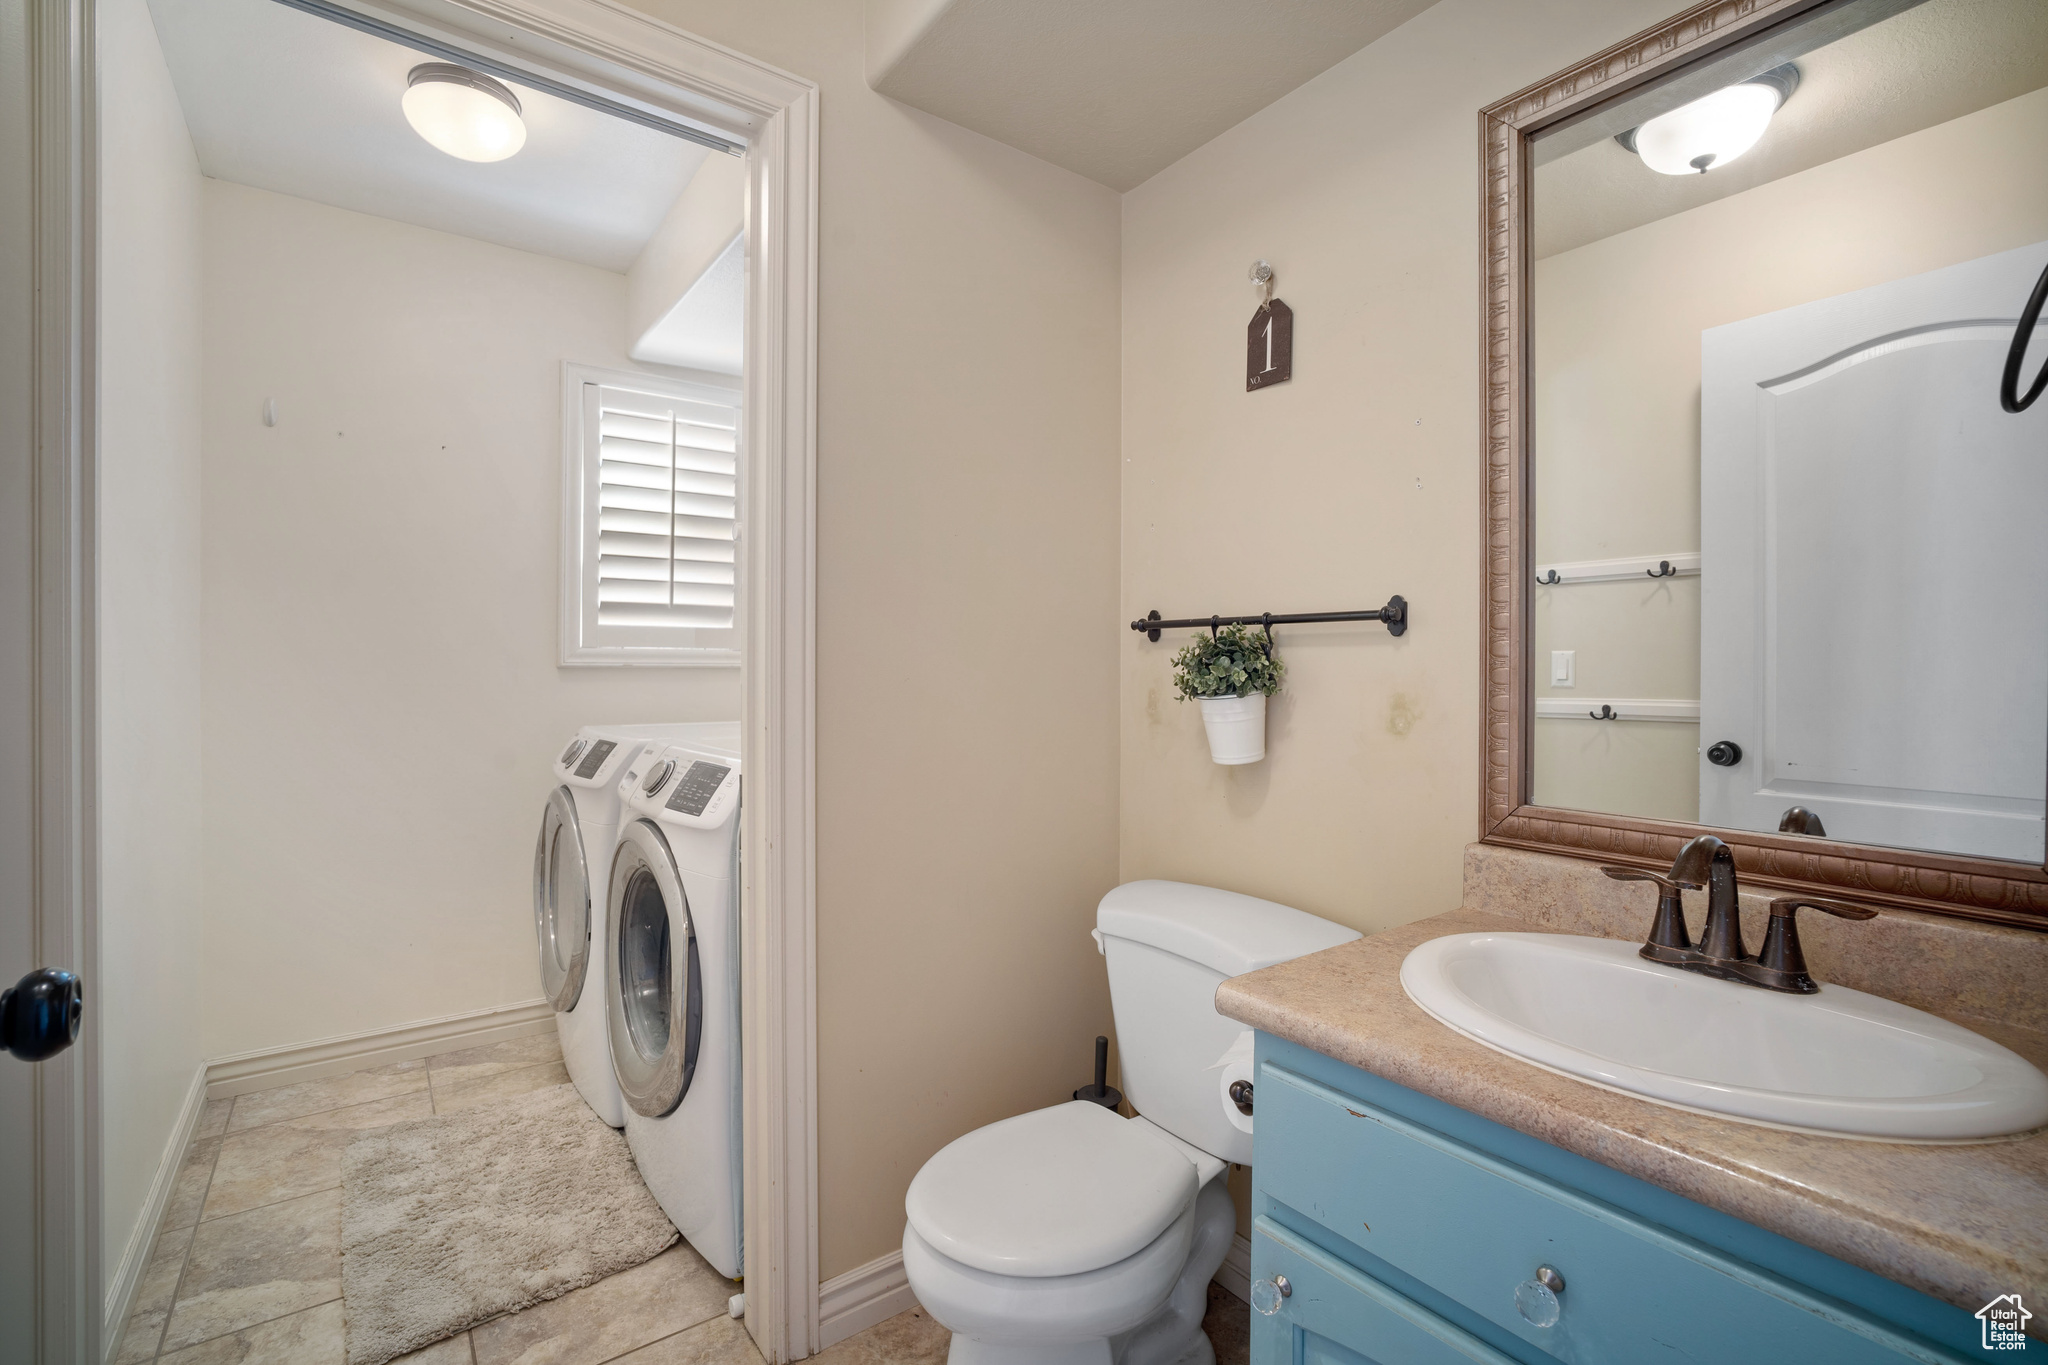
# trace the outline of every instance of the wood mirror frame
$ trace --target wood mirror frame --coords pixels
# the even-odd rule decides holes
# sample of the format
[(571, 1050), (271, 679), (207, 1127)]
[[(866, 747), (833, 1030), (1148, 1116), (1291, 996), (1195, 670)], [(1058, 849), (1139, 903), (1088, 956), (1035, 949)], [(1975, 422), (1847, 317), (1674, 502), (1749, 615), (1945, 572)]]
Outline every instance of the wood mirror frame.
[(2010, 861), (1905, 850), (1808, 837), (1721, 829), (1695, 824), (1535, 806), (1530, 802), (1532, 691), (1528, 654), (1533, 577), (1530, 424), (1530, 140), (1541, 131), (1599, 119), (1623, 98), (1700, 66), (1706, 94), (1715, 55), (1768, 39), (1769, 31), (1840, 8), (1839, 0), (1709, 0), (1481, 111), (1482, 411), (1485, 525), (1480, 838), (1485, 843), (1657, 869), (1667, 867), (1683, 841), (1711, 828), (1732, 847), (1742, 877), (1753, 884), (2048, 931), (2048, 869)]

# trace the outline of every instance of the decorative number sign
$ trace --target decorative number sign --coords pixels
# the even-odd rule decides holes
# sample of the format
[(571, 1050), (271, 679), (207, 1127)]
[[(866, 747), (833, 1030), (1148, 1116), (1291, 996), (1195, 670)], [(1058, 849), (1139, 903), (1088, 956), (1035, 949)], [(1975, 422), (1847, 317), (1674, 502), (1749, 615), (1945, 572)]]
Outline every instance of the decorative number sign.
[(1249, 392), (1287, 381), (1291, 378), (1292, 309), (1275, 297), (1259, 307), (1248, 325), (1246, 387)]

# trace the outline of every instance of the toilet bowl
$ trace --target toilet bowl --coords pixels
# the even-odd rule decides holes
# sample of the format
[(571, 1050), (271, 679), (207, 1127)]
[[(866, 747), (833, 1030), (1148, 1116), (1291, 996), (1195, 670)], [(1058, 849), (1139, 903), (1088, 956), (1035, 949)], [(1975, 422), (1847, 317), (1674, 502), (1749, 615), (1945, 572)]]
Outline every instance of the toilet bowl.
[(1252, 1141), (1241, 1117), (1226, 1113), (1220, 1066), (1245, 1031), (1213, 1010), (1215, 988), (1223, 979), (1360, 937), (1356, 932), (1284, 906), (1211, 888), (1144, 881), (1117, 888), (1099, 906), (1096, 938), (1107, 961), (1126, 1091), (1141, 1116), (1128, 1119), (1092, 1103), (1078, 1101), (1022, 1114), (968, 1133), (932, 1156), (907, 1191), (903, 1259), (909, 1284), (927, 1313), (953, 1333), (948, 1365), (1214, 1365), (1213, 1349), (1201, 1329), (1209, 1281), (1221, 1266), (1235, 1234), (1236, 1214), (1225, 1183), (1229, 1163), (1250, 1163)]

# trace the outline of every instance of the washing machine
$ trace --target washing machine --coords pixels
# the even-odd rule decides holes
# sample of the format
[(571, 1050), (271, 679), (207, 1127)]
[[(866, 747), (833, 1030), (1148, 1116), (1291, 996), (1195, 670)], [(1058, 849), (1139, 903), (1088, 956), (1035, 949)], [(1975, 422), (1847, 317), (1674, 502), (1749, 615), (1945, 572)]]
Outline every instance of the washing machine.
[(554, 761), (555, 786), (545, 804), (534, 858), (533, 893), (542, 991), (554, 1008), (566, 1068), (579, 1093), (599, 1116), (615, 1128), (624, 1124), (624, 1106), (612, 1068), (606, 1035), (605, 972), (591, 970), (605, 942), (604, 893), (620, 816), (619, 778), (646, 747), (694, 737), (737, 744), (737, 723), (588, 726), (579, 731)]
[(625, 1103), (625, 1136), (649, 1190), (696, 1251), (728, 1278), (742, 1274), (739, 868), (740, 757), (736, 731), (728, 744), (696, 740), (642, 751), (621, 780), (622, 818), (609, 880), (606, 955), (611, 1062)]

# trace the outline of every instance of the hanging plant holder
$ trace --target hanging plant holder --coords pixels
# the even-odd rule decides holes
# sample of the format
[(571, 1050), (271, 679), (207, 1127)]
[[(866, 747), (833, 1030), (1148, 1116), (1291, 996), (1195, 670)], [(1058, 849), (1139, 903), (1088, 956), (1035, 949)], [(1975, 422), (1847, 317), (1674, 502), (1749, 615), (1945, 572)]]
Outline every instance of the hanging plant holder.
[(1243, 623), (1220, 626), (1212, 623), (1208, 636), (1198, 634), (1172, 659), (1177, 699), (1195, 700), (1200, 704), (1213, 762), (1232, 766), (1259, 762), (1265, 757), (1265, 720), (1268, 698), (1279, 690), (1286, 666), (1277, 656), (1269, 629), (1255, 629)]

